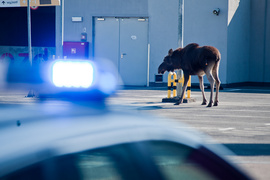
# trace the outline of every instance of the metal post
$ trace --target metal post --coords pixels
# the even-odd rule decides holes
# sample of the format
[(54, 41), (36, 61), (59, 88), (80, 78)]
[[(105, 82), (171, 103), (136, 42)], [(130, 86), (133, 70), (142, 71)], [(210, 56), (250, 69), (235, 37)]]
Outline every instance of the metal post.
[(149, 83), (150, 73), (150, 44), (148, 44), (148, 57), (147, 70), (147, 87), (149, 87)]
[(56, 34), (55, 42), (56, 48), (56, 58), (63, 58), (63, 42), (64, 26), (64, 0), (61, 0), (60, 2), (60, 6), (56, 7), (56, 15), (55, 20), (56, 30), (55, 28)]
[(178, 45), (179, 47), (183, 47), (183, 41), (184, 37), (183, 39), (184, 35), (183, 37), (184, 31), (184, 0), (179, 0), (179, 4), (178, 17)]
[(61, 39), (62, 47), (62, 54), (61, 59), (63, 55), (63, 49), (64, 35), (64, 18), (65, 20), (64, 12), (65, 14), (64, 10), (65, 6), (64, 7), (64, 2), (65, 0), (60, 1), (62, 2), (61, 5), (62, 14), (61, 18), (62, 24), (62, 33), (61, 31), (62, 35), (61, 33), (62, 37), (62, 41)]
[(28, 24), (28, 55), (30, 64), (32, 67), (32, 51), (31, 36), (31, 13), (30, 4), (30, 0), (28, 0), (27, 8)]
[[(30, 4), (30, 0), (28, 0), (27, 8), (28, 24), (28, 56), (30, 65), (32, 68), (32, 51), (31, 36), (31, 13)], [(34, 91), (32, 89), (27, 93), (29, 94), (25, 97), (34, 97), (35, 95), (34, 96)]]
[[(178, 17), (178, 46), (183, 48), (183, 44), (184, 36), (183, 37), (184, 31), (184, 0), (179, 0), (179, 4)], [(177, 83), (177, 97), (180, 97), (182, 93), (182, 91), (183, 83), (181, 82), (179, 83)], [(177, 76), (178, 81), (179, 79), (183, 78), (183, 72), (182, 70), (178, 70), (177, 72), (176, 70)]]

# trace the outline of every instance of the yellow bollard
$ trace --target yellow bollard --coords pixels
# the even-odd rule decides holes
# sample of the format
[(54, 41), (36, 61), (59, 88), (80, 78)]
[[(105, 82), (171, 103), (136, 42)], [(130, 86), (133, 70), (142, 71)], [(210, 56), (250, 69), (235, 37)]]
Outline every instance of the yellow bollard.
[(171, 78), (172, 72), (169, 72), (168, 77), (168, 96), (166, 97), (170, 98), (171, 94)]
[[(166, 97), (170, 98), (171, 96), (171, 89), (173, 89), (173, 97), (177, 96), (176, 95), (176, 85), (177, 81), (176, 83), (177, 76), (175, 72), (170, 72), (168, 75), (168, 96)], [(173, 75), (173, 79), (172, 77)], [(172, 86), (173, 84), (173, 88)]]
[(189, 80), (187, 86), (187, 98), (191, 98), (191, 77), (190, 75)]
[[(189, 80), (187, 84), (187, 98), (190, 98), (191, 96), (191, 76), (189, 76)], [(178, 82), (179, 83), (185, 84), (184, 83), (184, 77), (183, 77), (179, 79)], [(183, 96), (184, 100), (186, 97), (186, 93), (185, 91), (183, 95), (184, 97)]]
[(176, 97), (176, 84), (177, 76), (175, 72), (173, 74), (173, 80), (172, 78), (173, 82), (173, 97)]
[[(183, 87), (184, 82), (184, 78), (183, 76), (178, 79), (177, 78), (177, 74), (174, 72), (169, 72), (168, 77), (168, 93), (167, 98), (163, 98), (162, 101), (163, 102), (175, 102), (181, 97), (177, 97), (177, 83), (181, 83)], [(184, 102), (188, 103), (189, 102), (195, 102), (195, 99), (191, 98), (191, 76), (189, 76), (189, 81), (187, 83), (187, 87), (186, 92), (183, 93), (183, 96)], [(173, 89), (173, 96), (171, 99), (171, 92)], [(180, 87), (179, 85), (178, 89)], [(187, 96), (187, 98), (185, 97)], [(187, 95), (186, 94), (187, 92)]]
[(172, 73), (169, 73), (168, 78), (168, 96), (166, 97), (170, 98), (171, 94), (171, 75), (170, 74)]

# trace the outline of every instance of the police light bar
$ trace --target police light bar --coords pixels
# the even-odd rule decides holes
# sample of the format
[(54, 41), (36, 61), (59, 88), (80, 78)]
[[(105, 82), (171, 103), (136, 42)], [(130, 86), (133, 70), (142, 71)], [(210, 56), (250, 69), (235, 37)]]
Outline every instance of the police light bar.
[(30, 64), (13, 63), (9, 64), (7, 69), (6, 88), (21, 89), (27, 90), (32, 89), (38, 92), (39, 98), (62, 98), (74, 100), (81, 100), (85, 101), (95, 99), (103, 99), (110, 95), (116, 91), (119, 78), (118, 73), (111, 61), (104, 59), (87, 60), (75, 59), (61, 59), (53, 61), (30, 65)]
[(93, 64), (89, 61), (56, 61), (52, 66), (52, 80), (53, 84), (57, 87), (78, 88), (89, 88), (93, 83), (94, 75), (94, 71)]

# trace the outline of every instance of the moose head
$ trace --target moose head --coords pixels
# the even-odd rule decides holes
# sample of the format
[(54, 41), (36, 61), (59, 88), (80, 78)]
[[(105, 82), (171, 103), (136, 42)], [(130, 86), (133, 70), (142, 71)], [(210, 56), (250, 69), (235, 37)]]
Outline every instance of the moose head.
[(168, 51), (168, 55), (166, 56), (165, 57), (162, 63), (158, 68), (158, 73), (160, 74), (164, 74), (167, 70), (168, 72), (170, 71), (174, 71), (173, 63), (172, 61), (173, 49), (171, 49)]
[(172, 72), (177, 69), (181, 69), (180, 64), (178, 61), (180, 61), (181, 57), (181, 50), (184, 48), (179, 48), (174, 51), (172, 50), (174, 49), (170, 49), (168, 52), (168, 53), (167, 57), (166, 55), (163, 61), (160, 65), (158, 69), (158, 73), (160, 74), (164, 74), (166, 71), (171, 72)]

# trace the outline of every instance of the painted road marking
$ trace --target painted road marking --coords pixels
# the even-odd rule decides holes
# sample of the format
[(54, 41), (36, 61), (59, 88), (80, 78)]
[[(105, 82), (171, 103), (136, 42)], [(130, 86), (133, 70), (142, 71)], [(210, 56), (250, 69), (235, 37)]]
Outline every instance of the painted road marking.
[(257, 161), (234, 161), (234, 163), (241, 164), (270, 164), (269, 160), (267, 163), (267, 161), (263, 162)]
[(235, 128), (230, 127), (228, 128), (220, 128), (217, 130), (224, 131), (234, 130)]
[[(235, 115), (231, 115), (217, 114), (207, 115), (203, 115), (199, 114), (201, 115), (195, 115), (193, 116), (198, 116), (203, 117), (201, 116), (206, 117), (211, 117), (209, 116), (214, 117), (223, 117), (238, 118), (253, 118), (254, 120), (254, 116), (247, 116)], [(269, 117), (262, 117), (256, 116), (257, 120), (258, 118), (263, 119), (269, 119)]]

